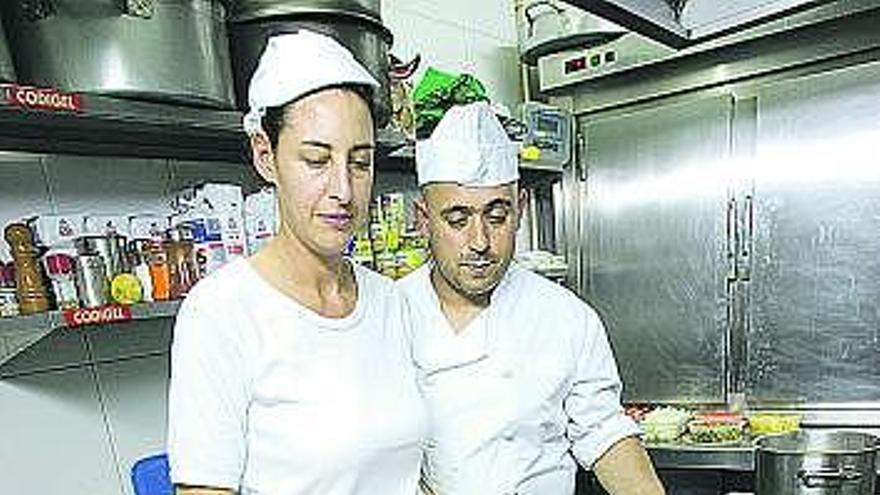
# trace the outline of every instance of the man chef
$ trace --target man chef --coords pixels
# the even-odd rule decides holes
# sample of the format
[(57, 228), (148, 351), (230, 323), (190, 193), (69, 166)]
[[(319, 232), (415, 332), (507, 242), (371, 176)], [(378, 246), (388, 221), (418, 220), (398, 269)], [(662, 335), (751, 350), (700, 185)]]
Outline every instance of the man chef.
[(653, 495), (665, 492), (638, 437), (639, 429), (623, 412), (620, 402), (621, 383), (602, 322), (594, 310), (570, 291), (512, 263), (516, 235), (527, 194), (518, 187), (518, 151), (486, 102), (450, 108), (429, 139), (416, 143), (417, 174), (422, 196), (416, 203), (416, 214), (424, 235), (429, 238), (433, 260), (399, 282), (409, 310), (413, 329), (413, 351), (421, 388), (429, 407), (430, 431), (423, 468), (423, 481), (436, 495), (569, 495), (574, 493), (576, 463), (594, 472), (609, 494)]

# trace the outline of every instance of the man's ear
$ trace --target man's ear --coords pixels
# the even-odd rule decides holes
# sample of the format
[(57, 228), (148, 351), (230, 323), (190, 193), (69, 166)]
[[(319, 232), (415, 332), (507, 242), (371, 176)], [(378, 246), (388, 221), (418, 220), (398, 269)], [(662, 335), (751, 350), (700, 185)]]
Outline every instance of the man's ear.
[(431, 234), (430, 227), (430, 214), (424, 193), (414, 200), (414, 205), (416, 220), (416, 224), (419, 231), (424, 238), (429, 239)]
[(259, 130), (250, 136), (250, 143), (252, 154), (252, 161), (255, 168), (259, 175), (270, 184), (277, 185), (276, 180), (277, 177), (274, 153), (271, 143), (267, 134), (263, 130)]

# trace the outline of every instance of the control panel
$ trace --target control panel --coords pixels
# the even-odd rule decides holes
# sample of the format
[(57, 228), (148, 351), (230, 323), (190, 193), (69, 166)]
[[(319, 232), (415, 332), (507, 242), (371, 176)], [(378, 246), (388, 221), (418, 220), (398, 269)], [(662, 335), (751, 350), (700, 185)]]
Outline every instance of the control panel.
[(535, 102), (528, 102), (521, 105), (521, 118), (526, 126), (526, 135), (523, 141), (522, 165), (528, 167), (557, 169), (561, 170), (571, 159), (572, 151), (572, 115), (564, 109)]

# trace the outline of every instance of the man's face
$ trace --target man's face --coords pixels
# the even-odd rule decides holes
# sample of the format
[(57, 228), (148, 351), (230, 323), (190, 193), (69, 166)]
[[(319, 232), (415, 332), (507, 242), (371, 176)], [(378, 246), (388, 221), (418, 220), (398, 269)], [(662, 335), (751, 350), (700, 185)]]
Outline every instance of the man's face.
[(463, 296), (473, 299), (490, 294), (504, 274), (514, 253), (516, 233), (520, 222), (521, 206), (525, 199), (524, 192), (518, 194), (518, 188), (515, 183), (494, 187), (469, 187), (451, 183), (436, 183), (423, 187), (423, 200), (417, 203), (417, 210), (423, 234), (428, 237), (438, 273), (451, 288)]

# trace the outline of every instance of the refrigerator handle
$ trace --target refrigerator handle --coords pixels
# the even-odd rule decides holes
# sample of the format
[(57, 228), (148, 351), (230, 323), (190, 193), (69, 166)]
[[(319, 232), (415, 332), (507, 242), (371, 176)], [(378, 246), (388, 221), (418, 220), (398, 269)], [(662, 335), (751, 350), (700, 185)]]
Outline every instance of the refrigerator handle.
[(737, 202), (735, 197), (730, 197), (727, 202), (726, 209), (726, 253), (728, 269), (727, 270), (727, 278), (728, 282), (734, 282), (737, 278), (737, 261), (739, 248), (737, 222)]
[(745, 205), (743, 213), (741, 234), (737, 237), (741, 238), (737, 256), (739, 266), (738, 271), (738, 279), (744, 281), (748, 281), (750, 276), (752, 245), (754, 232), (754, 203), (752, 194), (745, 195)]
[(578, 181), (582, 182), (586, 182), (587, 178), (587, 169), (585, 161), (587, 156), (586, 149), (587, 144), (585, 136), (582, 132), (578, 132), (576, 136), (575, 156), (573, 157), (574, 165), (576, 168), (576, 176)]

